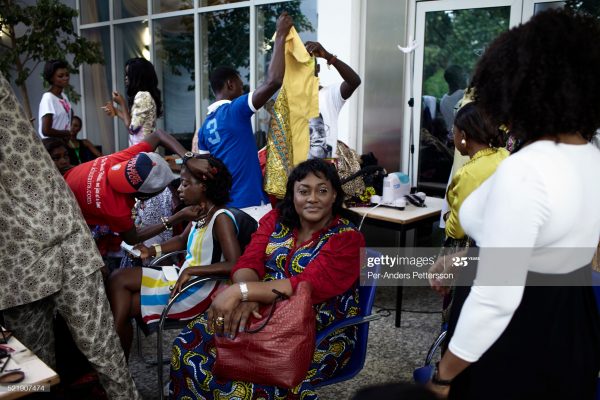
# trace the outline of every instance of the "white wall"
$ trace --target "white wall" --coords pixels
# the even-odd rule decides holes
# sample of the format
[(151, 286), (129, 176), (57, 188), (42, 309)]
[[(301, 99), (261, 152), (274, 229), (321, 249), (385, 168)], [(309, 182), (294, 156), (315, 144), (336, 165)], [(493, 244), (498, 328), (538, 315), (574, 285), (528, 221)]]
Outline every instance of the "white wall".
[[(317, 5), (318, 19), (318, 40), (326, 50), (335, 55), (351, 67), (362, 77), (360, 67), (360, 10), (361, 0), (319, 0)], [(344, 105), (340, 114), (338, 124), (338, 139), (355, 149), (358, 143), (357, 138), (362, 132), (358, 127), (358, 115), (359, 93), (363, 88), (359, 88)], [(328, 69), (325, 60), (319, 59), (320, 65), (320, 75), (321, 85), (325, 86), (342, 80), (335, 68)]]
[(411, 0), (365, 0), (363, 10), (364, 31), (361, 38), (363, 54), (363, 83), (361, 115), (362, 121), (361, 149), (363, 153), (373, 152), (381, 165), (391, 172), (400, 170), (402, 142), (402, 127), (405, 116), (403, 109), (405, 102), (404, 89), (405, 56), (398, 50), (397, 45), (406, 43), (407, 3)]

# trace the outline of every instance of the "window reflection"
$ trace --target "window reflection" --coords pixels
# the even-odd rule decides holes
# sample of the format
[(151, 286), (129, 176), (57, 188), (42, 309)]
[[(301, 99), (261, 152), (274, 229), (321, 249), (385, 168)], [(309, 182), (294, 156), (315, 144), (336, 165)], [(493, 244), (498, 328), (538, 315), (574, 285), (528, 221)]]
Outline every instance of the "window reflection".
[[(149, 45), (149, 35), (147, 22), (135, 22), (115, 25), (114, 31), (115, 39), (115, 65), (116, 87), (118, 92), (127, 100), (124, 79), (125, 72), (124, 67), (127, 60), (136, 57), (143, 57), (150, 60)], [(117, 124), (118, 140), (118, 148), (123, 149), (128, 147), (129, 134), (127, 129), (120, 119)], [(107, 97), (106, 101), (111, 99)]]
[[(196, 97), (200, 98), (200, 109), (201, 119), (205, 117), (208, 105), (215, 100), (209, 84), (209, 71), (220, 65), (228, 65), (238, 70), (248, 92), (250, 85), (250, 70), (255, 67), (257, 82), (263, 82), (272, 51), (270, 40), (274, 32), (278, 15), (284, 10), (293, 16), (296, 28), (304, 41), (316, 39), (317, 11), (317, 0), (297, 0), (257, 6), (245, 6), (223, 10), (204, 12), (202, 8), (198, 8), (200, 24), (195, 32), (193, 10), (194, 4), (200, 7), (234, 4), (244, 0), (119, 0), (113, 0), (113, 16), (109, 12), (109, 1), (99, 0), (80, 1), (81, 24), (106, 22), (106, 26), (93, 28), (83, 28), (80, 34), (101, 43), (105, 58), (105, 65), (83, 66), (86, 124), (90, 138), (103, 145), (106, 153), (127, 147), (128, 136), (122, 123), (117, 124), (118, 138), (115, 144), (113, 121), (105, 116), (100, 107), (111, 98), (113, 88), (125, 95), (123, 64), (131, 57), (142, 57), (153, 60), (163, 97), (164, 115), (157, 122), (157, 126), (175, 134), (186, 147), (196, 129)], [(257, 22), (256, 32), (250, 32), (250, 7), (255, 7)], [(148, 20), (120, 23), (123, 18), (144, 18), (147, 14), (152, 21), (152, 33), (148, 29)], [(165, 18), (158, 14), (189, 9), (188, 15)], [(257, 35), (257, 49), (250, 49), (250, 35)], [(260, 126), (265, 130), (268, 122), (268, 114), (264, 113)], [(250, 65), (250, 51), (256, 51), (256, 65)], [(200, 69), (195, 70), (195, 56), (200, 57)], [(196, 87), (196, 74), (201, 74), (199, 81), (202, 87)], [(110, 41), (110, 25), (114, 30), (114, 41)], [(111, 53), (116, 59), (111, 64)], [(111, 71), (111, 65), (115, 66), (116, 71)], [(195, 54), (195, 49), (199, 49), (199, 54)], [(114, 75), (115, 82), (110, 81)]]
[(246, 1), (244, 0), (199, 0), (200, 6), (213, 6), (225, 4), (234, 3), (242, 1)]
[(214, 95), (209, 88), (209, 74), (216, 66), (229, 66), (239, 71), (243, 84), (248, 86), (250, 73), (249, 66), (249, 8), (238, 8), (234, 9), (205, 13), (201, 14), (200, 31), (199, 37), (200, 43), (202, 65), (201, 69), (203, 86), (201, 90), (201, 113), (205, 118), (208, 105), (214, 101)]
[(159, 13), (189, 9), (193, 7), (193, 0), (153, 0), (153, 13)]
[[(257, 56), (256, 61), (256, 74), (257, 84), (262, 83), (266, 76), (272, 52), (272, 38), (276, 28), (276, 21), (281, 12), (286, 11), (293, 17), (294, 22), (294, 26), (298, 32), (303, 42), (317, 40), (317, 0), (310, 0), (302, 1), (296, 0), (288, 2), (263, 5), (256, 7), (256, 29), (257, 45), (256, 52)], [(267, 132), (270, 115), (266, 110), (262, 109), (257, 114), (257, 121), (256, 128), (257, 132)]]
[(537, 14), (544, 11), (552, 9), (559, 9), (564, 7), (565, 3), (564, 1), (556, 1), (558, 2), (540, 3), (535, 4), (534, 10), (534, 14)]
[(109, 20), (109, 6), (108, 1), (104, 0), (88, 0), (80, 2), (80, 11), (81, 23), (84, 24), (100, 22), (107, 21)]
[(195, 98), (194, 94), (195, 84), (194, 61), (194, 23), (193, 16), (183, 16), (157, 20), (154, 22), (155, 40), (155, 66), (163, 96), (164, 115), (163, 119), (164, 127), (167, 131), (176, 135), (187, 149), (192, 147), (187, 143), (191, 138), (194, 131), (195, 109)]
[(454, 146), (451, 132), (457, 103), (462, 98), (470, 76), (478, 59), (492, 40), (509, 27), (510, 7), (485, 8), (428, 12), (425, 17), (425, 44), (424, 48), (422, 104), (419, 155), (418, 184), (428, 193), (443, 195), (448, 181), (454, 158)]
[(137, 16), (146, 15), (148, 12), (148, 4), (147, 0), (114, 0), (113, 9), (114, 17), (115, 19), (135, 17)]
[[(600, 18), (600, 4), (595, 0), (585, 0), (581, 1), (571, 1), (557, 2), (562, 4), (566, 8), (577, 12), (581, 12)], [(556, 8), (561, 8), (558, 4)]]
[(100, 43), (100, 47), (103, 54), (104, 64), (82, 64), (83, 88), (83, 94), (85, 98), (85, 132), (92, 143), (101, 145), (104, 153), (107, 154), (115, 150), (113, 122), (110, 118), (106, 117), (101, 108), (110, 97), (112, 85), (111, 70), (110, 34), (109, 27), (102, 27), (82, 30), (81, 35), (87, 39), (93, 41)]

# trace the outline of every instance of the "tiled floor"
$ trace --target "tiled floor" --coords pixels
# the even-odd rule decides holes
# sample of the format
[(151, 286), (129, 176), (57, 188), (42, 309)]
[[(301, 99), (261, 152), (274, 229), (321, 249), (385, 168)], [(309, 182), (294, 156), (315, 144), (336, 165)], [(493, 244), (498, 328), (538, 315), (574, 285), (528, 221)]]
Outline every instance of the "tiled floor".
[[(411, 381), (412, 371), (423, 363), (427, 350), (439, 332), (441, 299), (427, 287), (411, 287), (404, 290), (403, 308), (407, 310), (428, 312), (424, 313), (403, 312), (401, 328), (394, 328), (394, 313), (381, 313), (385, 317), (371, 323), (366, 363), (361, 373), (351, 380), (319, 389), (320, 400), (337, 400), (350, 399), (357, 389), (368, 385), (393, 381)], [(134, 350), (130, 359), (130, 368), (137, 385), (145, 400), (158, 399), (156, 371), (156, 366), (146, 366)], [(396, 287), (379, 287), (377, 292), (374, 311), (384, 308), (394, 308)], [(156, 335), (141, 339), (146, 355), (151, 355), (156, 346)], [(164, 343), (166, 352), (177, 332), (172, 331), (167, 333)], [(165, 378), (169, 372), (166, 364), (164, 368)]]

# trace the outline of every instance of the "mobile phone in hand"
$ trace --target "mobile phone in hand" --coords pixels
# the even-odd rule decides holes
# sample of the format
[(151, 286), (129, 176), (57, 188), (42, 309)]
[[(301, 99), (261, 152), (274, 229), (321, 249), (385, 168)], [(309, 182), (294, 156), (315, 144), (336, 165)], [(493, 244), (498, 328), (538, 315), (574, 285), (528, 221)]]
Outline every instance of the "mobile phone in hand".
[(140, 250), (132, 248), (134, 247), (130, 245), (123, 241), (120, 246), (121, 248), (133, 256), (137, 258), (138, 258), (142, 255), (141, 254)]

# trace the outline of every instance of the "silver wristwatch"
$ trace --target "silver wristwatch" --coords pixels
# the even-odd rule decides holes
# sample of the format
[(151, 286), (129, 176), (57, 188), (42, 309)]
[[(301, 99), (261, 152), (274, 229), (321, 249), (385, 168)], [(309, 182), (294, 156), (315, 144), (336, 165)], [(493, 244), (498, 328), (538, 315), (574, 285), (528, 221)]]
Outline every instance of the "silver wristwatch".
[(183, 164), (185, 165), (188, 160), (192, 158), (195, 158), (195, 154), (192, 152), (186, 152), (183, 157), (182, 160)]

